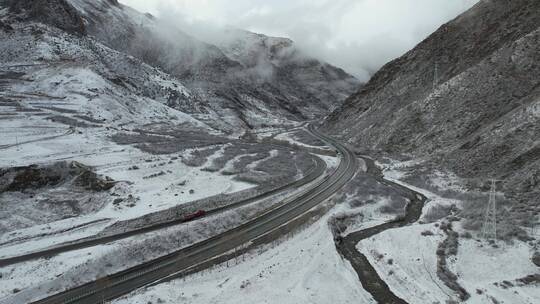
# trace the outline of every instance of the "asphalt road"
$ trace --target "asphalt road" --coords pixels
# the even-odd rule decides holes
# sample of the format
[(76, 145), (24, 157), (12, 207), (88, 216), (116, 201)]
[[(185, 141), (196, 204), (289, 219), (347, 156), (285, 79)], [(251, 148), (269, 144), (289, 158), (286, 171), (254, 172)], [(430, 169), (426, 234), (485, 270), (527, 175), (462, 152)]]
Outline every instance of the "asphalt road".
[(279, 227), (288, 223), (326, 200), (353, 178), (359, 166), (356, 156), (344, 146), (310, 127), (312, 133), (338, 150), (341, 161), (337, 169), (329, 176), (312, 184), (308, 189), (299, 194), (287, 199), (277, 207), (248, 222), (233, 229), (191, 246), (170, 254), (98, 280), (33, 303), (47, 304), (56, 303), (99, 303), (119, 297), (132, 291), (193, 267), (238, 248), (247, 243), (271, 232)]
[[(98, 238), (92, 237), (83, 239), (38, 251), (33, 252), (22, 255), (0, 259), (0, 268), (19, 263), (42, 258), (49, 258), (59, 254), (105, 244), (143, 234), (159, 230), (178, 225), (184, 224), (185, 222), (183, 217), (169, 221), (157, 223), (137, 229)], [(310, 183), (324, 174), (327, 168), (326, 162), (316, 156), (316, 164), (314, 169), (309, 172), (306, 176), (290, 184), (285, 185), (260, 194), (247, 199), (236, 202), (225, 206), (210, 210), (207, 210), (206, 215), (200, 217), (195, 220), (197, 220), (243, 206), (272, 196), (289, 190), (301, 187)]]

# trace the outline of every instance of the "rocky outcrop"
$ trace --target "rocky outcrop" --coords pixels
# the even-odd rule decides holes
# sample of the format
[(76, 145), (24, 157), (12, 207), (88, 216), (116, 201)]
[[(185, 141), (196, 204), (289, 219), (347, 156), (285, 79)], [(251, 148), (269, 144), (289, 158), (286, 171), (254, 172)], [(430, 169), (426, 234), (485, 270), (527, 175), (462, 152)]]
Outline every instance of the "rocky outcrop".
[(497, 178), (505, 180), (503, 191), (517, 201), (530, 202), (538, 198), (540, 186), (540, 52), (538, 47), (540, 38), (540, 2), (533, 0), (504, 1), (500, 0), (484, 0), (462, 15), (446, 24), (408, 53), (384, 66), (363, 88), (346, 100), (343, 106), (329, 116), (325, 129), (347, 139), (359, 149), (408, 154), (433, 160), (463, 176), (482, 179)]
[(0, 193), (4, 192), (23, 191), (30, 189), (39, 189), (47, 187), (53, 187), (61, 185), (70, 184), (89, 191), (105, 191), (110, 189), (115, 184), (111, 180), (100, 177), (88, 167), (76, 162), (59, 162), (48, 165), (35, 165), (23, 167), (7, 168), (0, 168)]
[(6, 32), (6, 33), (11, 32), (14, 30), (12, 26), (6, 23), (1, 20), (0, 21), (0, 30)]
[(12, 12), (19, 15), (19, 18), (35, 21), (54, 26), (73, 34), (83, 35), (86, 34), (86, 30), (83, 20), (76, 10), (65, 0), (3, 0), (0, 4), (2, 4), (9, 7)]

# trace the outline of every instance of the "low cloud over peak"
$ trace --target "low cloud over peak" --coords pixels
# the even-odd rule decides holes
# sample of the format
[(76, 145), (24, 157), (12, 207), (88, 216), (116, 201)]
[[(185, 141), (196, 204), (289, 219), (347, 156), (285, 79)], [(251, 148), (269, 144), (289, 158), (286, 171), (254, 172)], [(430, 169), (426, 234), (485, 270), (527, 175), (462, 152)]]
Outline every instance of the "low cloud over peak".
[(149, 12), (162, 17), (179, 20), (186, 31), (198, 34), (207, 26), (212, 28), (226, 26), (236, 27), (273, 36), (281, 36), (290, 38), (307, 53), (340, 67), (353, 74), (363, 81), (367, 81), (372, 74), (387, 62), (401, 55), (426, 37), (440, 26), (475, 4), (479, 0), (274, 0), (270, 1), (266, 0), (157, 0), (153, 1), (139, 0), (120, 0), (124, 3), (144, 12)]

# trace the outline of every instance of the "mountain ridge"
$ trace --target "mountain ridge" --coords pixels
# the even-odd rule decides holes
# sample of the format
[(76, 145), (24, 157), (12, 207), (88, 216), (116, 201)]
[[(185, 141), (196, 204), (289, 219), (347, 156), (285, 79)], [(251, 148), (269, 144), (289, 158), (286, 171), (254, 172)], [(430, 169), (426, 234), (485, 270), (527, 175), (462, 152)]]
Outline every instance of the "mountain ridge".
[[(289, 39), (271, 37), (239, 30), (235, 32), (235, 40), (219, 45), (206, 42), (181, 31), (176, 25), (136, 11), (126, 6), (108, 6), (106, 0), (90, 2), (82, 0), (68, 0), (84, 17), (89, 34), (114, 49), (129, 54), (178, 78), (200, 98), (196, 103), (198, 108), (207, 108), (203, 113), (192, 112), (191, 114), (204, 116), (206, 112), (214, 112), (221, 117), (231, 131), (239, 127), (249, 129), (271, 124), (280, 124), (287, 120), (297, 121), (326, 115), (344, 100), (358, 86), (358, 81), (342, 70), (303, 55)], [(268, 114), (271, 118), (261, 123)], [(185, 113), (191, 109), (182, 108)]]
[[(189, 92), (189, 99), (182, 96), (176, 99), (174, 91), (167, 95), (167, 105), (211, 126), (215, 129), (232, 134), (263, 127), (291, 124), (308, 119), (325, 116), (339, 105), (359, 84), (358, 80), (341, 69), (305, 55), (289, 39), (272, 37), (240, 30), (234, 30), (234, 39), (218, 45), (206, 42), (182, 31), (177, 25), (137, 11), (114, 0), (77, 0), (29, 1), (0, 0), (0, 5), (9, 8), (0, 19), (2, 23), (0, 29), (8, 31), (13, 23), (40, 23), (57, 28), (82, 39), (92, 39), (114, 50), (135, 58), (176, 78)], [(130, 81), (128, 76), (122, 78), (124, 84)]]
[(517, 201), (529, 201), (538, 195), (540, 175), (540, 156), (538, 152), (539, 116), (539, 84), (540, 74), (538, 45), (540, 21), (540, 5), (539, 1), (523, 0), (511, 1), (492, 0), (480, 2), (468, 11), (446, 24), (403, 56), (385, 65), (364, 87), (347, 99), (339, 109), (329, 115), (325, 125), (327, 131), (339, 135), (361, 150), (375, 150), (427, 159), (457, 173), (462, 177), (486, 179), (493, 178), (505, 180), (503, 190)]
[(9, 8), (11, 12), (18, 15), (23, 20), (31, 20), (40, 22), (54, 26), (73, 34), (82, 35), (86, 35), (86, 30), (82, 18), (77, 13), (74, 7), (65, 0), (40, 0), (28, 1), (6, 0), (1, 0), (0, 5), (1, 5)]

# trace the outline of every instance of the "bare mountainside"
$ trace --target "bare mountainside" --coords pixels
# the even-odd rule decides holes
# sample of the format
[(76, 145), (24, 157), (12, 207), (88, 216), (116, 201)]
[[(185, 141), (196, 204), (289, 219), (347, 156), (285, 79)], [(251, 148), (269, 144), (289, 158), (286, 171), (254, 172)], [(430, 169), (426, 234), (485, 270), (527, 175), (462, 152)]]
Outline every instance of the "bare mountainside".
[(210, 112), (222, 118), (219, 123), (207, 122), (223, 129), (251, 128), (272, 124), (279, 124), (286, 120), (301, 120), (325, 115), (340, 105), (343, 100), (354, 91), (358, 84), (357, 80), (342, 70), (309, 57), (301, 53), (289, 39), (275, 38), (239, 30), (224, 30), (222, 37), (226, 38), (216, 45), (203, 41), (184, 32), (176, 26), (156, 18), (149, 14), (142, 14), (115, 1), (102, 0), (96, 1), (68, 0), (84, 21), (88, 34), (111, 48), (129, 54), (178, 78), (197, 96), (188, 104), (171, 99), (168, 104), (186, 113), (197, 115), (203, 120)]
[(540, 64), (540, 2), (533, 0), (520, 0), (512, 1), (492, 0), (480, 2), (468, 11), (443, 26), (408, 53), (384, 66), (363, 88), (346, 100), (343, 106), (330, 115), (326, 123), (326, 129), (347, 139), (360, 150), (375, 150), (426, 158), (443, 165), (463, 177), (483, 179), (495, 178), (504, 180), (504, 192), (515, 201), (538, 203), (540, 184)]

